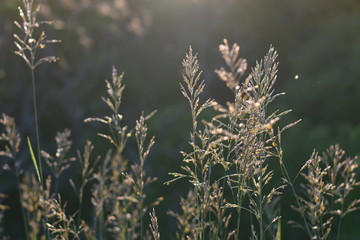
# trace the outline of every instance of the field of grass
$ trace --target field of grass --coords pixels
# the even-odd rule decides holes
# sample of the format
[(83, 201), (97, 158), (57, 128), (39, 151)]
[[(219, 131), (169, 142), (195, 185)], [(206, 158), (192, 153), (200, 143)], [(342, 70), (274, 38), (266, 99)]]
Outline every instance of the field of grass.
[[(187, 193), (176, 204), (177, 210), (168, 210), (168, 216), (176, 220), (176, 229), (170, 239), (290, 239), (282, 233), (287, 229), (299, 228), (305, 239), (343, 239), (344, 222), (349, 214), (357, 211), (360, 206), (360, 197), (354, 194), (360, 184), (358, 169), (359, 161), (357, 157), (348, 157), (339, 145), (332, 145), (324, 152), (314, 151), (292, 175), (289, 170), (289, 161), (284, 160), (283, 135), (297, 127), (301, 119), (289, 123), (283, 120), (291, 110), (277, 108), (284, 94), (275, 89), (278, 70), (278, 53), (272, 45), (263, 58), (250, 67), (245, 59), (241, 57), (240, 46), (225, 39), (218, 47), (225, 66), (215, 71), (219, 79), (232, 93), (231, 100), (224, 103), (203, 96), (206, 82), (199, 64), (197, 53), (190, 47), (182, 63), (182, 79), (180, 79), (180, 91), (188, 103), (188, 116), (193, 121), (188, 141), (191, 147), (181, 152), (182, 160), (177, 162), (179, 171), (170, 173), (170, 180), (159, 179), (146, 173), (148, 160), (155, 145), (156, 138), (149, 129), (148, 121), (156, 122), (157, 111), (141, 112), (133, 124), (125, 124), (127, 116), (122, 114), (123, 95), (127, 78), (114, 67), (109, 79), (104, 81), (103, 105), (107, 112), (105, 116), (94, 116), (82, 120), (91, 128), (95, 124), (104, 126), (103, 131), (97, 133), (103, 140), (101, 147), (106, 146), (104, 154), (97, 154), (97, 145), (90, 140), (84, 141), (82, 149), (73, 151), (71, 130), (65, 129), (55, 135), (56, 151), (51, 153), (41, 147), (39, 133), (43, 126), (38, 123), (38, 108), (42, 103), (37, 100), (37, 82), (41, 76), (36, 73), (40, 65), (57, 64), (58, 56), (41, 56), (50, 44), (63, 44), (62, 40), (54, 40), (46, 32), (53, 23), (37, 19), (39, 9), (35, 0), (24, 0), (19, 9), (20, 20), (15, 22), (18, 31), (14, 36), (15, 54), (22, 58), (30, 70), (29, 78), (32, 83), (32, 109), (34, 116), (34, 136), (21, 136), (17, 128), (16, 119), (2, 113), (0, 120), (0, 152), (2, 181), (6, 181), (4, 175), (16, 180), (16, 197), (19, 207), (18, 231), (7, 229), (6, 219), (12, 218), (6, 214), (12, 209), (6, 204), (7, 193), (0, 193), (0, 239), (162, 239), (162, 230), (158, 223), (165, 216), (157, 215), (157, 209), (162, 208), (163, 196), (153, 196), (149, 189), (157, 185), (169, 185), (172, 192), (177, 190), (171, 187), (179, 181), (188, 183)], [(284, 198), (291, 200), (285, 202), (294, 210), (290, 220), (282, 217), (281, 206)], [(65, 178), (74, 197), (62, 196), (59, 185)], [(71, 176), (66, 172), (75, 165), (80, 166), (80, 171)], [(136, 144), (136, 150), (127, 151), (130, 142)], [(76, 206), (76, 211), (70, 211), (69, 201)], [(25, 154), (20, 154), (21, 146), (26, 146)]]

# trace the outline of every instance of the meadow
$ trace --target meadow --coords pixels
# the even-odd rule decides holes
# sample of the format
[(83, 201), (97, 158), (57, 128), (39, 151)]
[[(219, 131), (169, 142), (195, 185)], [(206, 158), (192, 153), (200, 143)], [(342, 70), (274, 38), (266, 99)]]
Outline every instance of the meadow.
[[(183, 98), (181, 112), (190, 128), (169, 142), (178, 141), (181, 151), (173, 154), (172, 169), (162, 168), (162, 163), (152, 162), (159, 154), (156, 130), (163, 129), (162, 137), (177, 133), (171, 129), (182, 122), (170, 122), (170, 126), (161, 126), (162, 110), (149, 109), (144, 96), (138, 103), (126, 95), (128, 81), (133, 95), (136, 88), (143, 89), (126, 76), (126, 64), (123, 72), (117, 70), (116, 63), (107, 67), (107, 79), (99, 79), (99, 94), (85, 93), (89, 88), (86, 83), (80, 82), (73, 92), (93, 98), (97, 111), (81, 114), (69, 105), (67, 114), (78, 116), (69, 118), (70, 126), (62, 126), (64, 130), (52, 129), (59, 125), (45, 117), (43, 108), (54, 108), (39, 98), (39, 83), (44, 86), (44, 71), (57, 64), (64, 64), (54, 49), (58, 45), (67, 45), (72, 39), (57, 39), (53, 34), (56, 23), (40, 15), (41, 7), (36, 0), (23, 0), (18, 9), (17, 20), (13, 23), (15, 31), (12, 39), (14, 50), (12, 54), (22, 61), (23, 74), (28, 82), (28, 103), (23, 105), (30, 114), (26, 122), (3, 112), (0, 119), (1, 132), (0, 137), (1, 181), (4, 186), (0, 195), (0, 238), (6, 239), (250, 239), (264, 240), (269, 239), (356, 239), (357, 232), (348, 232), (350, 224), (359, 220), (359, 158), (346, 153), (339, 144), (331, 144), (327, 147), (307, 153), (307, 158), (293, 161), (286, 152), (287, 144), (297, 145), (296, 140), (289, 140), (286, 134), (293, 132), (303, 123), (302, 119), (294, 117), (292, 110), (287, 108), (285, 93), (278, 91), (278, 67), (281, 62), (275, 47), (270, 45), (262, 58), (251, 65), (242, 55), (239, 44), (226, 39), (218, 43), (218, 51), (223, 62), (214, 71), (219, 85), (226, 94), (225, 98), (211, 96), (206, 78), (208, 66), (203, 67), (199, 56), (206, 54), (189, 45), (177, 70), (180, 74), (178, 89)], [(164, 88), (153, 90), (149, 88), (141, 91), (140, 95), (155, 95)], [(136, 35), (145, 34), (145, 29), (129, 24)], [(46, 138), (44, 132), (56, 132), (53, 141)], [(80, 124), (86, 127), (86, 132), (77, 136)], [(18, 126), (30, 125), (30, 131)], [(85, 64), (83, 73), (92, 67)], [(128, 106), (138, 106), (129, 112)], [(92, 39), (82, 39), (84, 44)], [(168, 229), (167, 220), (173, 224)], [(0, 91), (6, 91), (4, 83)], [(160, 144), (168, 144), (162, 138)]]

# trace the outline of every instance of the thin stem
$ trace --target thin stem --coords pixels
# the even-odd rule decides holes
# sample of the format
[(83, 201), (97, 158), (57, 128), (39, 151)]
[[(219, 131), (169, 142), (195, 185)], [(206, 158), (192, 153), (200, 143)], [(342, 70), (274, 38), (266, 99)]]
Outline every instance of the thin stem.
[[(33, 99), (34, 110), (35, 122), (36, 140), (37, 144), (38, 162), (39, 169), (40, 179), (41, 194), (45, 197), (44, 184), (42, 168), (41, 157), (40, 148), (39, 131), (38, 122), (37, 107), (36, 92), (35, 79), (34, 72), (34, 68), (35, 67), (31, 68), (32, 78)], [(45, 226), (47, 237), (47, 239), (50, 239), (50, 235), (49, 230), (46, 224), (48, 223), (48, 219), (47, 215), (48, 211), (46, 203), (45, 206), (45, 222), (46, 220)], [(32, 62), (34, 62), (34, 57), (32, 54)]]
[(260, 189), (259, 198), (259, 210), (260, 218), (259, 222), (260, 234), (260, 240), (264, 240), (265, 238), (264, 234), (263, 221), (263, 208), (262, 201), (263, 195), (262, 197), (263, 179), (263, 173), (262, 175), (263, 167), (263, 162), (261, 162), (260, 166), (260, 170), (259, 191)]
[(220, 199), (219, 206), (219, 210), (217, 215), (218, 223), (217, 221), (218, 236), (216, 237), (221, 238), (223, 237), (222, 221), (221, 216), (221, 212), (222, 204), (224, 196), (225, 180), (223, 180), (223, 184), (222, 189), (223, 191)]
[[(211, 175), (212, 165), (211, 163), (209, 167), (208, 183), (208, 187), (211, 191)], [(209, 222), (211, 223), (211, 207), (209, 203), (208, 218), (209, 218), (208, 221)], [(209, 234), (209, 236), (210, 240), (211, 240), (213, 235), (210, 229)]]
[(341, 215), (338, 223), (337, 235), (336, 240), (339, 240), (340, 238), (341, 233), (340, 235), (341, 232), (342, 220), (343, 217)]
[[(192, 126), (191, 143), (193, 150), (195, 160), (194, 165), (194, 172), (196, 177), (198, 177), (197, 164), (196, 160), (198, 160), (196, 157), (196, 140), (197, 122), (195, 108), (195, 100), (193, 95), (191, 93), (191, 98), (190, 105), (192, 117)], [(204, 237), (204, 225), (203, 227), (204, 222), (202, 210), (200, 210), (200, 223), (202, 230), (200, 233), (200, 239), (203, 239)], [(199, 209), (199, 208), (202, 209), (199, 203), (198, 189), (196, 186), (195, 188), (196, 204), (196, 208)]]
[(77, 222), (77, 226), (79, 227), (81, 223), (81, 215), (82, 211), (83, 195), (83, 186), (80, 187), (79, 196), (79, 209)]
[[(240, 193), (241, 189), (240, 188), (241, 185), (239, 185), (239, 187), (237, 195), (237, 203), (238, 207), (237, 208), (237, 222), (236, 235), (239, 240), (240, 237), (240, 231), (241, 215), (241, 208), (243, 197), (242, 193)], [(241, 184), (240, 182), (239, 180), (239, 184)]]
[(241, 217), (241, 213), (244, 196), (241, 193), (241, 196), (239, 196), (237, 204), (238, 205), (237, 212), (237, 224), (236, 235), (239, 240), (240, 238), (240, 231)]
[[(105, 182), (104, 178), (101, 178), (99, 184), (99, 192), (101, 196), (100, 197), (102, 203), (99, 207), (101, 208), (99, 216), (98, 227), (99, 235), (99, 239), (102, 240), (104, 239), (104, 207), (103, 192), (105, 191), (104, 188), (104, 182)], [(106, 175), (104, 170), (103, 168), (98, 172), (100, 172), (102, 176), (104, 176)], [(78, 226), (80, 226), (79, 224), (78, 222)], [(81, 217), (80, 215), (79, 217)]]
[(99, 221), (100, 221), (99, 226), (100, 230), (99, 228), (99, 239), (102, 240), (104, 239), (104, 215), (102, 210), (99, 217), (100, 218)]
[(139, 209), (140, 225), (141, 240), (143, 240), (143, 216), (142, 212), (143, 200), (143, 167), (144, 159), (141, 159), (141, 170), (140, 176), (141, 180), (140, 187), (140, 198)]
[(237, 212), (237, 222), (236, 235), (239, 240), (240, 238), (240, 233), (241, 215), (242, 206), (244, 199), (244, 195), (242, 191), (243, 191), (242, 189), (246, 182), (246, 179), (242, 178), (244, 177), (239, 177), (242, 175), (242, 171), (238, 165), (238, 163), (236, 167), (237, 171), (238, 176), (239, 175), (238, 180), (238, 184), (237, 201), (237, 206), (238, 204)]
[(55, 187), (54, 191), (55, 199), (58, 195), (59, 181), (59, 176), (54, 177), (56, 178), (55, 181)]
[(238, 206), (237, 213), (237, 224), (236, 235), (239, 240), (240, 234), (240, 223), (241, 217), (240, 219), (241, 212), (241, 208), (242, 207)]
[(39, 184), (43, 185), (43, 176), (41, 159), (40, 148), (39, 132), (38, 121), (37, 109), (36, 90), (34, 73), (34, 69), (31, 70), (32, 76), (32, 80), (33, 98), (33, 102), (35, 121), (35, 126), (36, 138), (37, 146), (38, 160), (41, 183)]
[[(289, 184), (291, 189), (292, 189), (293, 194), (295, 197), (297, 204), (298, 208), (301, 209), (302, 209), (302, 206), (300, 202), (297, 194), (294, 187), (289, 175), (287, 171), (286, 167), (283, 162), (282, 159), (282, 154), (279, 155), (280, 161), (280, 166), (282, 174), (285, 178), (286, 179), (288, 184)], [(305, 224), (306, 229), (309, 235), (310, 238), (312, 235), (308, 225), (308, 223), (302, 210), (301, 212), (300, 210), (301, 216)]]
[(341, 203), (341, 214), (338, 222), (337, 233), (336, 240), (340, 240), (340, 235), (341, 231), (342, 221), (344, 214), (343, 216), (344, 208), (344, 203), (345, 195), (344, 192), (342, 196), (343, 200)]

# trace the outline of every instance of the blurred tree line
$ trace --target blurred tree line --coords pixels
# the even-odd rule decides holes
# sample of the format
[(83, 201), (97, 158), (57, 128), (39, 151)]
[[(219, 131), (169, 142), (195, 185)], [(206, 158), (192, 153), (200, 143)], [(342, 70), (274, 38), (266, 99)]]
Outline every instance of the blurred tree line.
[[(360, 102), (360, 2), (356, 0), (290, 0), (96, 0), (59, 0), (55, 1), (39, 0), (41, 6), (41, 18), (55, 22), (47, 31), (50, 38), (59, 39), (62, 43), (47, 47), (44, 53), (60, 57), (59, 63), (42, 65), (37, 71), (38, 105), (41, 140), (41, 146), (49, 151), (56, 147), (53, 138), (58, 131), (68, 128), (72, 131), (75, 149), (80, 148), (88, 137), (95, 142), (99, 141), (97, 150), (99, 154), (106, 148), (95, 134), (101, 126), (83, 123), (83, 119), (90, 116), (101, 116), (106, 114), (104, 104), (100, 99), (105, 90), (104, 79), (110, 79), (112, 64), (125, 73), (125, 88), (122, 110), (126, 122), (131, 122), (138, 117), (143, 109), (148, 112), (154, 109), (160, 110), (150, 123), (150, 129), (156, 136), (157, 143), (148, 163), (148, 173), (159, 178), (158, 188), (149, 190), (150, 197), (162, 195), (165, 199), (159, 212), (160, 228), (165, 236), (172, 233), (175, 224), (166, 213), (166, 209), (177, 210), (179, 197), (186, 189), (178, 183), (169, 187), (160, 185), (169, 179), (167, 173), (175, 171), (181, 158), (179, 151), (187, 149), (191, 121), (190, 113), (185, 100), (181, 96), (178, 83), (181, 79), (181, 61), (190, 44), (197, 51), (207, 85), (205, 96), (224, 102), (232, 97), (213, 72), (223, 64), (217, 49), (223, 38), (240, 43), (242, 55), (252, 67), (257, 59), (261, 59), (271, 43), (278, 51), (280, 64), (277, 91), (288, 93), (274, 104), (281, 109), (293, 109), (288, 120), (303, 119), (302, 123), (288, 131), (284, 136), (285, 158), (294, 175), (315, 149), (322, 151), (330, 144), (340, 143), (349, 155), (360, 154), (360, 112), (358, 106)], [(17, 31), (13, 22), (19, 19), (17, 7), (22, 1), (2, 0), (0, 4), (0, 112), (15, 117), (22, 136), (34, 136), (34, 128), (30, 73), (21, 59), (14, 54), (13, 33)], [(349, 240), (360, 233), (351, 220), (344, 224)], [(6, 180), (6, 176), (2, 174), (0, 192), (13, 193), (15, 186)], [(284, 216), (293, 214), (288, 206), (283, 206)], [(62, 184), (63, 191), (68, 185), (66, 175)], [(134, 156), (130, 142), (129, 158)], [(26, 158), (28, 154), (25, 146), (22, 157)], [(13, 222), (8, 219), (8, 227)]]

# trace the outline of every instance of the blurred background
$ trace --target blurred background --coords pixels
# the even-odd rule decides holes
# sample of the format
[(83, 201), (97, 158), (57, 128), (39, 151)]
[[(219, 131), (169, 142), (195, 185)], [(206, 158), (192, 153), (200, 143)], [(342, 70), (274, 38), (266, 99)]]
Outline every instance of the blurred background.
[[(191, 117), (189, 108), (179, 89), (182, 69), (181, 62), (190, 45), (198, 55), (200, 64), (207, 86), (203, 98), (214, 98), (220, 102), (225, 102), (233, 97), (213, 71), (224, 65), (217, 47), (226, 37), (230, 43), (239, 42), (242, 56), (248, 60), (249, 66), (254, 66), (257, 59), (261, 59), (272, 44), (279, 53), (279, 71), (276, 92), (287, 92), (274, 103), (274, 109), (293, 110), (281, 123), (304, 119), (299, 125), (287, 131), (283, 137), (286, 164), (290, 167), (290, 172), (294, 175), (314, 150), (323, 151), (331, 144), (340, 143), (350, 157), (360, 153), (360, 1), (356, 0), (144, 0), (37, 0), (42, 6), (39, 18), (54, 21), (53, 27), (46, 30), (49, 39), (60, 39), (61, 43), (47, 46), (42, 54), (60, 56), (58, 63), (41, 65), (36, 71), (41, 148), (51, 153), (56, 148), (54, 138), (56, 132), (67, 128), (71, 130), (74, 145), (73, 153), (84, 145), (87, 138), (97, 145), (96, 154), (103, 154), (108, 144), (95, 135), (103, 130), (100, 125), (83, 123), (83, 118), (104, 116), (108, 112), (100, 97), (105, 94), (104, 79), (110, 79), (112, 65), (125, 74), (124, 82), (126, 86), (121, 110), (124, 116), (124, 123), (132, 127), (142, 110), (149, 112), (157, 108), (158, 112), (149, 123), (150, 132), (156, 136), (156, 144), (147, 163), (146, 172), (160, 181), (147, 191), (150, 200), (162, 195), (165, 199), (158, 209), (160, 231), (164, 239), (171, 239), (176, 226), (174, 219), (166, 214), (167, 210), (179, 211), (179, 197), (187, 192), (185, 181), (167, 186), (162, 184), (170, 179), (168, 172), (178, 171), (181, 160), (180, 151), (189, 149), (188, 141), (191, 128)], [(23, 137), (34, 136), (34, 120), (32, 104), (31, 73), (24, 61), (14, 54), (13, 33), (19, 32), (13, 23), (20, 20), (17, 7), (23, 3), (17, 0), (0, 0), (0, 112), (13, 116)], [(11, 175), (1, 171), (0, 190), (10, 196), (6, 203), (14, 210), (5, 216), (5, 230), (10, 234), (18, 229), (15, 216), (20, 216), (15, 199), (17, 190)], [(348, 216), (343, 232), (343, 239), (358, 239), (360, 235), (358, 212)], [(73, 166), (64, 174), (60, 187), (70, 203), (75, 198), (69, 189), (68, 178), (78, 170)], [(301, 231), (288, 226), (283, 228), (284, 239), (304, 239)], [(281, 208), (285, 222), (293, 218), (293, 213), (285, 196)], [(136, 161), (135, 146), (130, 141), (127, 153), (129, 159)], [(24, 163), (24, 168), (32, 166), (29, 160)], [(27, 156), (26, 147), (24, 143), (23, 158)]]

